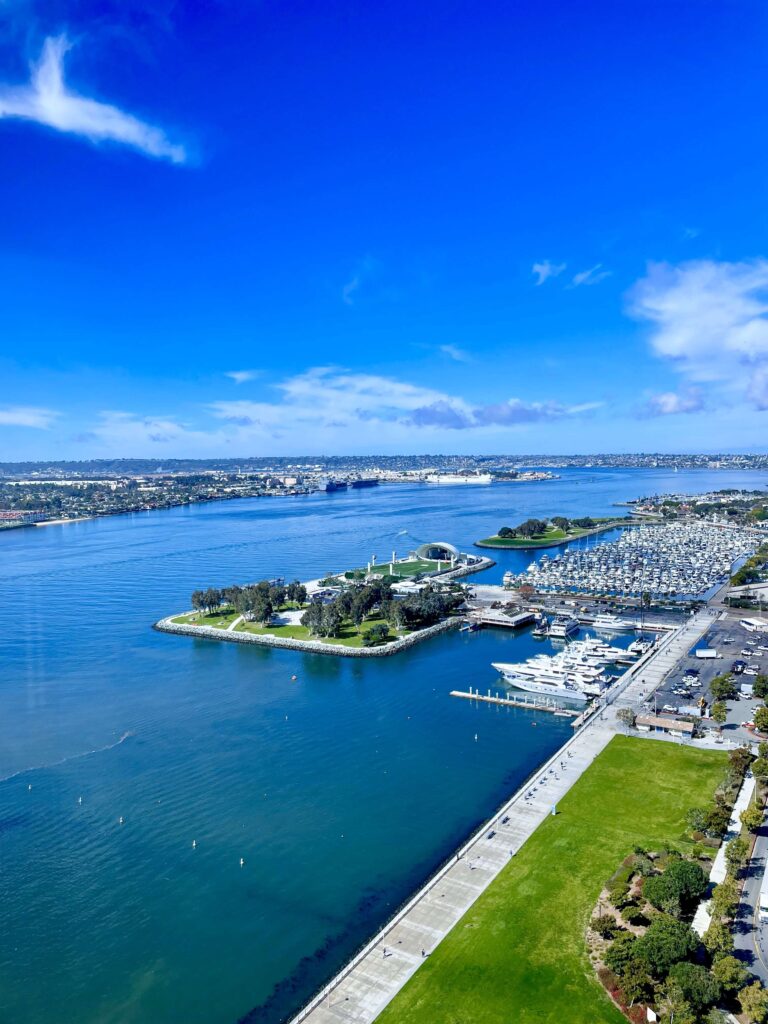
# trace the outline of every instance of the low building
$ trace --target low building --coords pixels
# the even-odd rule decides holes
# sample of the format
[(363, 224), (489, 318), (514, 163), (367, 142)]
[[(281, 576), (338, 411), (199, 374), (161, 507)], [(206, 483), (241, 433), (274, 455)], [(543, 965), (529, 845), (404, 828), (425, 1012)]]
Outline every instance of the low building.
[(694, 730), (693, 722), (665, 716), (653, 715), (638, 715), (635, 722), (636, 728), (642, 732), (650, 732), (665, 733), (679, 737), (692, 737)]

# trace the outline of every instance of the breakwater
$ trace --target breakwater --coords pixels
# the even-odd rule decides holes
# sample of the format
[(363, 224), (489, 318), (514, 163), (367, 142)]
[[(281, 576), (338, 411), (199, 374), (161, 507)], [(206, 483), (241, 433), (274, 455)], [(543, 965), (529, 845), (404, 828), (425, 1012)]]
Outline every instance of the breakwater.
[(200, 638), (296, 650), (306, 653), (327, 654), (341, 657), (368, 658), (385, 657), (399, 653), (433, 636), (460, 627), (461, 619), (457, 617), (448, 619), (429, 627), (414, 632), (390, 642), (380, 647), (355, 648), (316, 641), (304, 640), (276, 636), (271, 634), (253, 634), (220, 629), (208, 626), (195, 626), (176, 623), (170, 618), (161, 619), (153, 625), (153, 629), (172, 634), (196, 636)]

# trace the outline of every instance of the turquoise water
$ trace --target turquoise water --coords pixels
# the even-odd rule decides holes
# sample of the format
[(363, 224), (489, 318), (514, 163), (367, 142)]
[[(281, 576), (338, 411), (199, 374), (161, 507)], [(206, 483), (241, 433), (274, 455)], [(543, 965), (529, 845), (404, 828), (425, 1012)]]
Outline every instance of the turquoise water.
[[(570, 732), (568, 721), (509, 709), (478, 707), (448, 696), (450, 689), (494, 686), (493, 660), (518, 660), (543, 647), (528, 636), (495, 631), (439, 637), (395, 658), (360, 662), (177, 638), (150, 630), (157, 617), (187, 606), (191, 589), (280, 574), (308, 578), (440, 538), (465, 547), (504, 523), (551, 512), (608, 514), (613, 501), (656, 491), (765, 485), (765, 474), (608, 472), (585, 470), (553, 482), (480, 488), (399, 486), (290, 499), (239, 501), (7, 533), (0, 537), (0, 595), (5, 618), (0, 647), (0, 1018), (18, 1024), (140, 1022), (277, 1022), (289, 1015)], [(500, 551), (498, 565), (480, 578), (498, 582), (506, 568), (524, 568), (529, 555)]]

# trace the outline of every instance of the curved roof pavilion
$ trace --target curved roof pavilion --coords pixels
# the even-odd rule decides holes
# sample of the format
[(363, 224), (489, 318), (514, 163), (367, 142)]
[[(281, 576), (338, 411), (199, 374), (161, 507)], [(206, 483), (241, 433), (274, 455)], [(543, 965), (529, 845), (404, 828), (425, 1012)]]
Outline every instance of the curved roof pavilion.
[(415, 552), (418, 558), (427, 560), (440, 561), (448, 561), (460, 558), (460, 552), (455, 546), (446, 542), (428, 542), (420, 546)]

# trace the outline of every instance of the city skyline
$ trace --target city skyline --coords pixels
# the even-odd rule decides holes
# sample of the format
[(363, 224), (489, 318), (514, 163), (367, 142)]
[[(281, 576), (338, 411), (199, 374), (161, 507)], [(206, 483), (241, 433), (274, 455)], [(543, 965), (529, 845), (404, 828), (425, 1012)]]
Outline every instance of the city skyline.
[(0, 44), (0, 136), (4, 218), (0, 441), (5, 459), (193, 458), (321, 454), (760, 451), (768, 407), (768, 265), (764, 248), (768, 145), (760, 133), (766, 14), (755, 2), (733, 7), (631, 3), (576, 11), (554, 2), (519, 11), (478, 11), (464, 4), (418, 9), (227, 7), (201, 11), (185, 6), (10, 4)]

